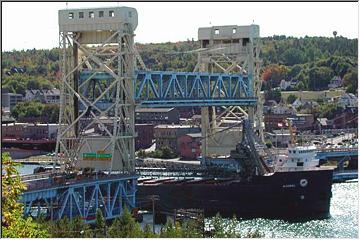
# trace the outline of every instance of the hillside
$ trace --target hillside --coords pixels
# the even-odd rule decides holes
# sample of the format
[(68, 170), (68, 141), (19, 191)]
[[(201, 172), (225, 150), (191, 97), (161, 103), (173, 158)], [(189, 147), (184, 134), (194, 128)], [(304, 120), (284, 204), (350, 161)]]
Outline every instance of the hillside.
[[(341, 37), (332, 38), (320, 37), (312, 37), (298, 38), (282, 36), (274, 36), (262, 39), (261, 57), (263, 61), (262, 78), (265, 82), (264, 89), (276, 88), (282, 79), (298, 81), (293, 90), (321, 90), (326, 89), (329, 82), (334, 76), (340, 76), (344, 81), (345, 86), (349, 92), (357, 92), (358, 65), (357, 61), (358, 45), (358, 40)], [(3, 52), (2, 65), (2, 86), (7, 87), (13, 92), (24, 93), (26, 89), (32, 89), (41, 88), (46, 89), (58, 87), (59, 61), (59, 48), (49, 50), (35, 50)], [(153, 70), (176, 71), (192, 71), (197, 61), (197, 53), (185, 53), (199, 48), (199, 43), (194, 40), (174, 43), (148, 44), (137, 44), (137, 48), (146, 65)]]

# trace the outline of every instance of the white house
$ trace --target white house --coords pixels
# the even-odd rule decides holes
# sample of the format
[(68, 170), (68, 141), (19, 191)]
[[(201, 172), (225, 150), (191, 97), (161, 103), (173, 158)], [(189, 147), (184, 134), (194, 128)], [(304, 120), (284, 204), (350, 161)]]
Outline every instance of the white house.
[(60, 102), (60, 90), (55, 88), (54, 89), (48, 90), (26, 90), (25, 99), (27, 101), (38, 100), (44, 103), (54, 103), (56, 104)]
[(297, 98), (292, 104), (292, 106), (296, 109), (304, 104), (302, 102), (300, 99), (300, 98)]
[(338, 105), (344, 108), (347, 107), (357, 107), (357, 105), (358, 101), (357, 96), (353, 95), (355, 94), (350, 93), (346, 93), (339, 97), (338, 101)]
[(291, 106), (287, 106), (284, 104), (280, 104), (271, 108), (272, 113), (277, 114), (292, 114), (292, 115), (296, 114), (296, 110), (293, 106), (289, 105)]
[(335, 88), (337, 88), (341, 86), (342, 84), (342, 80), (339, 76), (335, 76), (330, 80), (330, 84), (329, 82), (328, 86), (330, 89)]

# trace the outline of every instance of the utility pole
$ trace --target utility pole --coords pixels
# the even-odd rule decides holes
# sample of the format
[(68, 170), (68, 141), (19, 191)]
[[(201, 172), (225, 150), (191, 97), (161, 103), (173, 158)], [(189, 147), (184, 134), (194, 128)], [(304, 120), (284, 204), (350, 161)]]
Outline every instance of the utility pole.
[(159, 196), (157, 195), (150, 195), (148, 198), (152, 201), (152, 205), (153, 221), (153, 233), (155, 233), (155, 201), (159, 200)]

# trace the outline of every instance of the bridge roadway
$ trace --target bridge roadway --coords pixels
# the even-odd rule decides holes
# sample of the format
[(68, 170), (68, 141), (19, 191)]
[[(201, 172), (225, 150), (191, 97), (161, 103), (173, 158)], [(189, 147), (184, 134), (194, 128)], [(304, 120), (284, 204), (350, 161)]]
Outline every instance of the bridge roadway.
[(58, 220), (66, 216), (71, 219), (76, 216), (80, 216), (85, 222), (90, 223), (95, 222), (96, 209), (102, 209), (105, 219), (112, 219), (118, 217), (122, 212), (124, 207), (131, 209), (135, 207), (135, 195), (138, 176), (132, 173), (126, 174), (100, 175), (64, 175), (60, 173), (44, 173), (40, 174), (26, 175), (21, 177), (27, 188), (23, 193), (20, 200), (24, 205), (24, 212), (25, 216), (37, 216), (44, 215), (46, 219)]
[[(253, 77), (250, 75), (234, 74), (216, 73), (194, 72), (147, 71), (136, 71), (134, 79), (134, 101), (142, 107), (162, 107), (207, 106), (256, 106), (256, 96), (253, 95)], [(109, 86), (114, 78), (106, 72), (81, 71), (80, 76), (80, 85), (84, 96), (88, 95), (93, 84), (101, 83)], [(104, 109), (111, 106), (112, 102), (102, 99), (96, 103), (97, 107)]]

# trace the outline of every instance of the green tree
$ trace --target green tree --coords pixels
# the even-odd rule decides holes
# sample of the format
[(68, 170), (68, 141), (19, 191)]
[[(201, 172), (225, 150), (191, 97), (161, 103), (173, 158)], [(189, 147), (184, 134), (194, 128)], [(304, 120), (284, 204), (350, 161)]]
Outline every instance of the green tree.
[(212, 227), (212, 231), (211, 237), (218, 238), (222, 238), (226, 237), (226, 231), (225, 224), (222, 218), (218, 212), (215, 217), (213, 217), (210, 221), (210, 226)]
[(312, 90), (321, 90), (326, 89), (331, 80), (334, 76), (334, 73), (330, 68), (326, 67), (314, 67), (309, 70), (309, 79), (308, 88)]
[(30, 102), (21, 102), (16, 105), (13, 109), (11, 113), (12, 116), (19, 121), (21, 121), (25, 118), (32, 117), (38, 117), (43, 116), (43, 110), (45, 106), (42, 103), (33, 101), (28, 101)]
[(273, 89), (269, 91), (268, 91), (265, 98), (267, 100), (274, 100), (278, 103), (280, 102), (281, 98), (281, 90), (279, 89)]
[(289, 48), (282, 54), (282, 58), (285, 64), (286, 65), (291, 66), (295, 64), (303, 63), (304, 61), (304, 55), (302, 51), (298, 49), (294, 48)]
[(33, 220), (31, 217), (25, 218), (23, 216), (23, 206), (18, 201), (22, 192), (25, 188), (24, 184), (22, 183), (18, 172), (16, 168), (19, 165), (12, 161), (10, 155), (7, 153), (2, 153), (1, 157), (2, 161), (2, 180), (1, 184), (2, 190), (1, 202), (2, 204), (2, 228), (1, 226), (2, 233), (2, 237), (7, 238), (37, 238), (50, 237), (50, 236), (46, 228)]
[(132, 216), (130, 212), (126, 207), (123, 212), (122, 216), (114, 220), (114, 221), (109, 229), (109, 237), (118, 238), (138, 238), (143, 237), (143, 233), (140, 226), (135, 220)]
[(51, 123), (58, 123), (59, 121), (59, 105), (57, 104), (45, 104), (42, 110), (41, 116), (47, 116), (48, 118), (48, 122)]
[(345, 74), (343, 80), (345, 88), (346, 86), (347, 92), (354, 93), (354, 94), (357, 93), (358, 85), (358, 76), (357, 72), (347, 72), (349, 73)]
[(168, 220), (165, 225), (162, 229), (160, 235), (160, 237), (165, 238), (179, 238), (183, 237), (183, 234), (182, 229), (179, 223), (175, 223), (175, 226), (172, 221)]
[(159, 237), (159, 235), (155, 233), (153, 233), (152, 227), (148, 224), (147, 223), (144, 227), (143, 232), (143, 237), (146, 238), (154, 238)]
[(287, 98), (287, 103), (291, 104), (297, 99), (295, 95), (294, 94), (290, 94)]
[(95, 237), (97, 238), (106, 237), (106, 225), (105, 218), (103, 216), (101, 209), (98, 208), (96, 211), (96, 217), (94, 233), (95, 231)]

